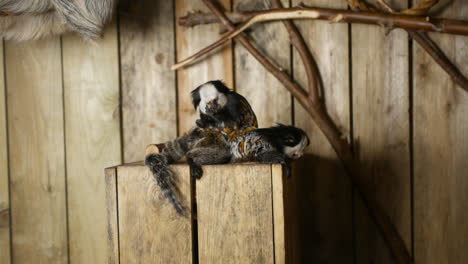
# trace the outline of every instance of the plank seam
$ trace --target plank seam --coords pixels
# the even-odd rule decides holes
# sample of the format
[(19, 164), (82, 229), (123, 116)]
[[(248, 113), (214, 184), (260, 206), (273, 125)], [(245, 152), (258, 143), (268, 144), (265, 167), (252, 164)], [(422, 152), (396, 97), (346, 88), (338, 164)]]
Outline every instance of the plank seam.
[(118, 167), (116, 167), (115, 170), (115, 189), (116, 197), (115, 195), (116, 205), (115, 204), (116, 212), (116, 219), (117, 237), (117, 241), (118, 259), (118, 263), (120, 264), (121, 262), (121, 258), (120, 260), (121, 255), (120, 246), (120, 224), (119, 209), (119, 205), (118, 186)]
[(273, 263), (276, 263), (276, 253), (275, 234), (275, 222), (274, 203), (274, 198), (273, 173), (273, 165), (270, 164), (270, 170), (271, 196), (272, 217), (272, 233), (273, 259)]
[[(175, 83), (175, 88), (174, 86), (175, 92), (175, 101), (176, 129), (176, 133), (177, 137), (179, 137), (181, 133), (180, 132), (180, 124), (179, 103), (179, 81), (178, 83), (179, 77), (179, 70), (176, 70), (175, 75), (174, 73)], [(172, 63), (176, 64), (178, 60), (177, 47), (177, 24), (177, 2), (178, 1), (174, 0), (172, 1), (173, 5), (173, 9), (172, 7), (173, 13), (173, 34), (174, 43), (173, 41), (174, 60), (176, 60)]]
[(11, 175), (10, 162), (10, 150), (9, 131), (8, 105), (7, 94), (8, 96), (7, 89), (7, 85), (6, 62), (6, 57), (5, 40), (2, 39), (2, 44), (3, 61), (1, 62), (3, 65), (4, 87), (5, 113), (5, 125), (6, 139), (7, 145), (6, 143), (7, 159), (7, 171), (8, 189), (7, 187), (8, 193), (8, 197), (9, 219), (9, 234), (10, 242), (9, 240), (10, 249), (9, 247), (10, 253), (10, 263), (13, 263), (13, 245), (12, 218), (11, 195), (11, 190), (10, 192), (11, 187), (10, 183), (11, 183), (10, 179)]
[(190, 169), (189, 167), (190, 187), (190, 191), (191, 217), (192, 242), (192, 263), (194, 264), (198, 264), (199, 262), (198, 231), (198, 222), (197, 211), (196, 186), (196, 182), (197, 182), (195, 178), (191, 177), (190, 173)]
[[(289, 50), (290, 56), (289, 54), (290, 62), (290, 69), (291, 79), (296, 82), (294, 74), (294, 50), (290, 40), (289, 45)], [(290, 95), (291, 109), (291, 124), (294, 125), (295, 125), (295, 102), (294, 97), (291, 93)], [(290, 8), (292, 5), (292, 0), (289, 0), (288, 4)], [(292, 23), (294, 24), (293, 20)]]
[(65, 187), (64, 185), (65, 193), (65, 202), (66, 226), (67, 248), (67, 263), (71, 263), (70, 254), (70, 234), (69, 215), (69, 211), (68, 188), (68, 181), (67, 150), (66, 143), (67, 138), (66, 127), (66, 120), (65, 87), (64, 79), (63, 46), (63, 40), (62, 36), (59, 37), (60, 43), (60, 61), (61, 65), (60, 70), (61, 70), (60, 77), (61, 75), (62, 97), (62, 111), (63, 133), (64, 163), (64, 179)]
[[(414, 85), (413, 80), (414, 82), (413, 55), (413, 39), (409, 37), (408, 40), (408, 72), (409, 76), (408, 81), (409, 82), (408, 87), (409, 91), (408, 92), (409, 100), (408, 98), (409, 109), (408, 113), (409, 127), (409, 141), (410, 177), (410, 228), (410, 234), (411, 238), (410, 247), (410, 252), (414, 262), (415, 258), (414, 257), (414, 242), (415, 244), (414, 237), (414, 179)], [(408, 6), (411, 7), (413, 6), (413, 0), (408, 0)]]
[[(353, 79), (352, 46), (352, 28), (351, 24), (348, 24), (348, 73), (349, 99), (348, 97), (349, 103), (349, 135), (351, 151), (354, 153), (354, 123), (353, 116), (354, 118), (353, 110), (354, 112), (353, 105)], [(352, 255), (353, 263), (357, 263), (357, 255), (356, 257), (357, 251), (356, 244), (357, 240), (356, 233), (356, 206), (355, 202), (356, 190), (351, 183), (350, 189), (351, 187), (351, 218), (352, 224), (351, 228), (352, 238)], [(348, 11), (350, 8), (348, 5), (347, 7)]]
[(120, 143), (120, 159), (120, 163), (127, 162), (125, 155), (125, 152), (124, 147), (125, 149), (124, 134), (125, 132), (123, 128), (124, 128), (123, 107), (123, 97), (122, 86), (121, 55), (120, 24), (120, 15), (116, 15), (116, 22), (117, 54), (118, 75), (119, 103), (119, 121), (120, 139), (119, 137)]

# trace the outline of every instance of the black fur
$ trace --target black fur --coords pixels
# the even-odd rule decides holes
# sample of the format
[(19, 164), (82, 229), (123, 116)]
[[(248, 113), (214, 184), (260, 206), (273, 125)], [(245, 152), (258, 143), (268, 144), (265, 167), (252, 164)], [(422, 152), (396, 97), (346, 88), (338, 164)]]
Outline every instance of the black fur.
[(284, 146), (292, 147), (297, 145), (301, 141), (303, 136), (305, 136), (308, 142), (307, 145), (311, 144), (309, 138), (307, 135), (302, 129), (292, 126), (285, 125), (281, 124), (277, 124), (279, 125), (273, 127), (256, 129), (255, 131), (263, 137), (279, 151), (281, 151)]
[(229, 148), (223, 137), (219, 137), (219, 132), (215, 133), (211, 130), (207, 130), (198, 128), (194, 128), (188, 133), (172, 141), (166, 142), (161, 153), (155, 154), (150, 154), (145, 157), (145, 164), (151, 171), (156, 182), (164, 195), (174, 207), (180, 215), (185, 215), (185, 208), (178, 199), (179, 194), (177, 192), (176, 187), (174, 182), (175, 176), (168, 166), (178, 161), (185, 156), (191, 169), (191, 176), (195, 178), (200, 178), (203, 173), (201, 166), (205, 164), (218, 164), (230, 162)]
[(209, 81), (199, 86), (191, 92), (192, 97), (192, 101), (194, 108), (197, 108), (201, 100), (199, 92), (201, 88), (202, 87), (207, 84), (211, 84), (221, 93), (227, 94), (232, 93), (231, 89), (230, 89), (220, 80), (211, 80), (213, 81)]
[(174, 183), (174, 176), (172, 172), (167, 167), (168, 163), (166, 158), (162, 155), (156, 154), (151, 154), (146, 156), (145, 163), (150, 169), (155, 178), (156, 182), (161, 189), (164, 195), (170, 202), (176, 210), (180, 215), (184, 215), (186, 210), (184, 206), (180, 203), (175, 192)]

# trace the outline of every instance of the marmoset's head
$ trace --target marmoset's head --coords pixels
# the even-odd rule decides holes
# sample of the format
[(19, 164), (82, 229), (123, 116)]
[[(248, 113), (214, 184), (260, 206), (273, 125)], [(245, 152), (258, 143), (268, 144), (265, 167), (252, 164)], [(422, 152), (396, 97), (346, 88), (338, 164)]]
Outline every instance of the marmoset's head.
[(195, 108), (199, 107), (200, 113), (215, 113), (225, 106), (228, 102), (227, 94), (232, 91), (221, 81), (219, 80), (215, 80), (204, 83), (191, 92), (192, 98), (192, 102)]
[(305, 148), (311, 143), (306, 133), (302, 129), (292, 126), (279, 124), (276, 126), (271, 128), (274, 135), (270, 135), (270, 140), (273, 140), (279, 151), (281, 151), (289, 158), (293, 160), (299, 159), (303, 154)]
[(302, 129), (292, 126), (283, 126), (285, 133), (280, 137), (283, 142), (283, 153), (290, 158), (294, 160), (300, 158), (303, 154), (305, 148), (311, 143), (306, 133)]

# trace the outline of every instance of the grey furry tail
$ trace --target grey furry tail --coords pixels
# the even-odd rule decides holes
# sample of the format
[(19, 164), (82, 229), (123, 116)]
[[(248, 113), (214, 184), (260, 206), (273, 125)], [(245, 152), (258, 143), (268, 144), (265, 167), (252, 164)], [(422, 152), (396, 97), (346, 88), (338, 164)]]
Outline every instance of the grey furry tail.
[(166, 157), (160, 154), (150, 154), (145, 157), (145, 164), (151, 171), (157, 183), (164, 195), (174, 207), (179, 215), (185, 215), (186, 211), (185, 207), (181, 204), (176, 195), (173, 187), (174, 181), (174, 176), (167, 166), (167, 161)]

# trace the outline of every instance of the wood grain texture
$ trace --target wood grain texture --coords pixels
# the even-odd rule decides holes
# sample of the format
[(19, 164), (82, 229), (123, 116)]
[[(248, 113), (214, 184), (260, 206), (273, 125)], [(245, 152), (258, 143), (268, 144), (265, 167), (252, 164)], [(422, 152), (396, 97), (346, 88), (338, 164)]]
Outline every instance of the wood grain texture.
[[(361, 164), (362, 171), (374, 186), (374, 198), (381, 204), (411, 253), (411, 190), (410, 154), (409, 89), (409, 49), (407, 33), (402, 30), (394, 30), (386, 37), (384, 28), (364, 25), (352, 25), (352, 52), (353, 110), (354, 140), (355, 150)], [(368, 215), (360, 199), (356, 195), (356, 219), (356, 257), (357, 263), (394, 263), (389, 250)], [(398, 9), (407, 7), (406, 3), (391, 0), (391, 5)]]
[(123, 1), (120, 7), (120, 48), (122, 92), (124, 162), (143, 160), (145, 146), (150, 143), (158, 143), (167, 141), (175, 137), (177, 132), (176, 85), (176, 73), (169, 68), (175, 61), (174, 1), (164, 1), (144, 0), (137, 3), (130, 1)]
[(200, 263), (274, 263), (274, 246), (272, 222), (273, 222), (271, 169), (271, 165), (217, 165), (215, 166), (204, 166), (204, 177), (196, 182), (197, 194), (198, 243)]
[[(274, 125), (278, 123), (290, 124), (292, 122), (291, 95), (275, 77), (270, 73), (240, 44), (235, 44), (235, 81), (236, 91), (247, 98), (258, 118), (259, 127), (265, 127)], [(287, 72), (290, 72), (290, 47), (288, 34), (281, 21), (255, 25), (249, 35), (253, 39), (260, 51), (270, 57), (283, 69)], [(270, 9), (269, 1), (261, 0), (234, 0), (234, 8), (236, 11), (257, 10)], [(287, 0), (282, 0), (283, 7), (288, 7), (289, 4)]]
[(104, 32), (103, 38), (94, 43), (83, 42), (77, 35), (68, 35), (63, 37), (63, 63), (65, 114), (68, 204), (70, 261), (74, 263), (104, 263), (107, 259), (107, 249), (105, 181), (102, 175), (103, 168), (116, 164), (121, 163), (118, 65), (118, 55), (116, 25), (112, 23)]
[[(431, 264), (440, 263), (468, 263), (468, 224), (466, 220), (468, 216), (467, 206), (468, 202), (468, 94), (455, 84), (448, 76), (418, 45), (414, 44), (414, 172), (414, 202), (415, 262)], [(441, 48), (462, 72), (468, 74), (468, 37), (430, 34), (432, 38), (439, 44)], [(464, 1), (451, 1), (450, 5), (440, 16), (468, 20), (468, 3)]]
[[(304, 129), (311, 139), (311, 144), (306, 150), (307, 154), (297, 162), (298, 188), (299, 201), (301, 201), (299, 213), (303, 262), (351, 263), (353, 256), (352, 239), (352, 189), (348, 178), (334, 151), (326, 138), (312, 120), (310, 116), (298, 102), (294, 106), (295, 125)], [(299, 20), (294, 22), (304, 37), (320, 70), (323, 86), (323, 92), (328, 113), (345, 137), (350, 138), (350, 122), (349, 51), (348, 25), (332, 24), (325, 21), (313, 21)], [(293, 54), (294, 76), (303, 88), (307, 88), (307, 79), (303, 64), (298, 52), (294, 50)], [(310, 0), (303, 2), (307, 5), (331, 8), (346, 8), (346, 1)], [(294, 0), (292, 6), (298, 5), (301, 1)]]
[(114, 264), (119, 264), (119, 242), (118, 238), (119, 234), (118, 225), (118, 214), (117, 209), (118, 205), (117, 192), (117, 167), (105, 168), (105, 179), (106, 201), (106, 209), (107, 215), (106, 219), (107, 227), (106, 229), (107, 233), (107, 261), (103, 263)]
[[(228, 87), (233, 87), (233, 79), (232, 52), (231, 45), (229, 42), (216, 52), (191, 66), (177, 71), (178, 97), (178, 131), (181, 135), (195, 125), (196, 114), (192, 104), (190, 92), (201, 84), (211, 80), (220, 79), (224, 81)], [(219, 32), (223, 27), (219, 25), (207, 25), (188, 28), (177, 25), (176, 27), (177, 59), (180, 60), (189, 56), (215, 41), (219, 38)], [(200, 1), (176, 0), (176, 19), (184, 16), (190, 11), (194, 11), (199, 10), (209, 12), (208, 8)], [(228, 11), (230, 8), (231, 0), (221, 0), (220, 2)]]
[[(192, 263), (192, 241), (191, 218), (178, 215), (173, 207), (162, 195), (150, 171), (144, 166), (124, 166), (118, 168), (118, 200), (120, 247), (120, 260), (122, 264), (131, 263)], [(190, 213), (191, 200), (189, 167), (185, 165), (174, 165), (170, 167), (177, 176), (181, 200)]]
[(61, 70), (60, 41), (58, 37), (24, 43), (6, 42), (5, 48), (8, 112), (8, 122), (10, 172), (13, 262), (17, 264), (28, 263), (32, 260), (36, 263), (68, 263), (67, 242), (65, 174), (63, 109), (63, 98)]
[(298, 206), (297, 183), (300, 176), (295, 169), (293, 175), (288, 179), (283, 173), (282, 165), (276, 164), (272, 165), (272, 183), (273, 205), (273, 210), (274, 224), (273, 222), (274, 234), (275, 260), (275, 264), (288, 263), (286, 264), (302, 263), (300, 257), (300, 252), (298, 218)]
[(282, 169), (281, 165), (272, 165), (271, 172), (272, 189), (273, 209), (273, 224), (274, 250), (275, 264), (283, 264), (288, 263), (286, 257), (287, 247), (287, 243), (286, 239), (288, 228), (285, 218), (286, 212), (284, 197), (285, 197), (285, 192), (283, 184), (283, 178)]
[(4, 73), (3, 43), (0, 43), (0, 263), (9, 264), (11, 260), (10, 247), (10, 213), (9, 190), (8, 167), (8, 150), (7, 127), (6, 96)]

